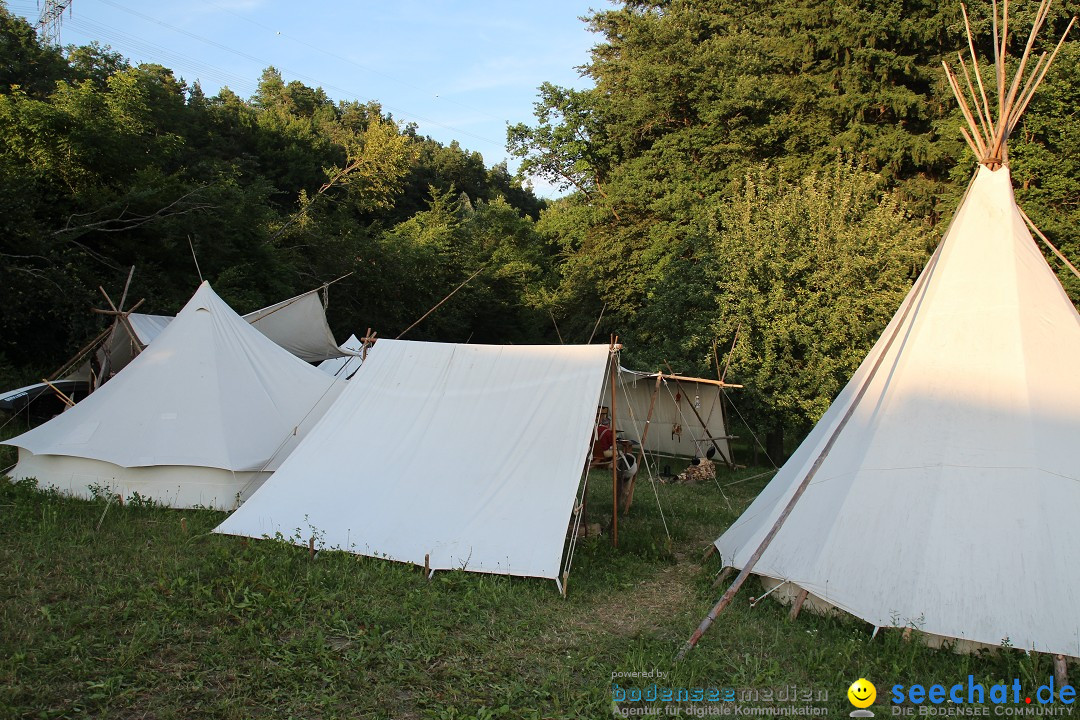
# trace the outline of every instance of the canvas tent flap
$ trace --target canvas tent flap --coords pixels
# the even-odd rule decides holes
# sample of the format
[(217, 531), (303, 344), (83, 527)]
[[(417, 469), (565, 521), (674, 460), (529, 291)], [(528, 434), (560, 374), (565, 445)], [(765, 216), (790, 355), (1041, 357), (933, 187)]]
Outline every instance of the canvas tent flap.
[[(127, 329), (115, 323), (106, 339), (96, 352), (100, 364), (107, 359), (109, 365), (114, 373), (126, 366), (136, 354), (133, 339)], [(172, 316), (155, 315), (136, 313), (128, 313), (126, 317), (139, 343), (144, 347), (157, 337), (166, 326), (173, 320)], [(90, 381), (91, 367), (89, 359), (64, 378), (64, 380)]]
[(233, 471), (256, 471), (273, 468), (338, 394), (343, 384), (287, 353), (243, 320), (217, 296), (205, 282), (182, 311), (125, 370), (81, 402), (45, 424), (6, 442), (38, 455), (58, 455), (95, 459), (128, 468), (165, 465), (210, 467)]
[(317, 362), (350, 354), (338, 346), (328, 325), (323, 304), (318, 289), (309, 292), (242, 316), (257, 329), (276, 343), (298, 357), (308, 362)]
[(343, 356), (322, 361), (317, 367), (322, 371), (335, 377), (343, 379), (349, 379), (362, 363), (363, 342), (353, 334), (340, 346)]
[(1080, 544), (1080, 528), (1069, 515), (1080, 503), (1080, 403), (1080, 317), (1036, 247), (1016, 207), (1007, 168), (992, 171), (982, 165), (940, 248), (939, 253), (864, 363), (799, 449), (736, 523), (715, 542), (726, 565), (743, 567), (774, 523), (849, 408), (878, 358), (881, 364), (799, 502), (754, 568), (756, 573), (795, 584), (877, 626), (911, 626), (933, 635), (1080, 657), (1080, 621), (1072, 599), (1080, 595), (1072, 554)]
[(321, 422), (274, 475), (245, 504), (218, 527), (217, 532), (256, 537), (280, 533), (289, 538), (300, 528), (302, 544), (312, 535), (320, 546), (423, 565), (427, 556), (430, 567), (557, 578), (575, 495), (586, 459), (609, 352), (608, 346), (485, 346), (382, 340)]
[[(338, 347), (329, 328), (318, 289), (241, 316), (275, 343), (307, 362), (318, 362), (333, 358), (349, 357), (353, 353), (345, 346)], [(129, 363), (136, 354), (132, 338), (125, 328), (115, 324), (104, 345), (97, 351), (99, 362), (107, 356), (112, 373), (117, 373)], [(172, 316), (131, 313), (126, 316), (141, 346), (147, 346), (174, 320)], [(88, 360), (63, 379), (86, 381), (90, 379), (91, 367)]]

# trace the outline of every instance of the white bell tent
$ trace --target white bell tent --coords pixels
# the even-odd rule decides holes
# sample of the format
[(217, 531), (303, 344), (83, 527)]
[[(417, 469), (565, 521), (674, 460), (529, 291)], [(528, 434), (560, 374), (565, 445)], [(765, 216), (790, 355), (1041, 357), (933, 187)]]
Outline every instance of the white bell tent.
[(50, 421), (5, 443), (19, 448), (19, 462), (11, 474), (15, 478), (35, 477), (44, 485), (85, 497), (99, 489), (126, 496), (134, 493), (172, 507), (203, 506), (229, 510), (273, 471), (338, 395), (344, 384), (288, 353), (252, 327), (203, 283), (187, 305), (123, 371), (81, 402)]
[[(749, 508), (715, 543), (725, 566), (741, 569), (738, 577), (684, 648), (692, 647), (752, 571), (778, 594), (814, 609), (839, 608), (878, 627), (909, 627), (967, 650), (973, 645), (1001, 646), (1080, 657), (1080, 578), (1075, 571), (1080, 528), (1075, 518), (1080, 496), (1080, 316), (1036, 245), (1014, 198), (1004, 143), (1038, 83), (1024, 84), (1026, 95), (1004, 96), (1004, 39), (1000, 45), (998, 126), (971, 123), (969, 140), (981, 163), (939, 247), (877, 343), (811, 433)], [(992, 117), (989, 104), (981, 93), (973, 99), (981, 116)], [(973, 117), (951, 73), (953, 87), (969, 118)], [(1047, 15), (1044, 2), (1035, 29)]]
[(431, 567), (557, 579), (576, 493), (586, 462), (609, 357), (608, 346), (495, 346), (380, 340), (333, 407), (261, 489), (218, 527), (217, 532), (254, 537), (282, 535), (304, 545), (314, 536), (316, 545)]

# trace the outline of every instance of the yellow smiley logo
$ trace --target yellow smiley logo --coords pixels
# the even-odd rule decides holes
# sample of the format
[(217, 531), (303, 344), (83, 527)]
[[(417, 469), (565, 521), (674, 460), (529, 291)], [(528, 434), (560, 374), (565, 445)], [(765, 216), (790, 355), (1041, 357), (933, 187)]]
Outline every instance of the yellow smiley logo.
[(854, 707), (862, 709), (866, 708), (872, 705), (876, 699), (876, 688), (872, 683), (864, 678), (860, 678), (849, 687), (847, 695), (849, 700)]

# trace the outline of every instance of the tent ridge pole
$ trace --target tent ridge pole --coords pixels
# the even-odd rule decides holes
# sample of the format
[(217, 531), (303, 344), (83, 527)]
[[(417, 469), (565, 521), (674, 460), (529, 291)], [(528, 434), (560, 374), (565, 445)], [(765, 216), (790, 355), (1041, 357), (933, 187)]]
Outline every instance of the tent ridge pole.
[(618, 463), (619, 451), (617, 437), (616, 405), (617, 375), (619, 370), (618, 353), (618, 337), (612, 333), (610, 337), (609, 355), (610, 361), (611, 407), (612, 471), (612, 546), (618, 548)]

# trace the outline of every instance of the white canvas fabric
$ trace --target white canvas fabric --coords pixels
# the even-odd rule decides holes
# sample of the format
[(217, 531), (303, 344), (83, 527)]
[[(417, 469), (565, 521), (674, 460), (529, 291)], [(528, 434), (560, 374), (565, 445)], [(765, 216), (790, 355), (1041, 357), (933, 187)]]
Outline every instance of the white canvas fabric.
[[(616, 420), (620, 433), (625, 430), (625, 437), (640, 441), (643, 435), (651, 403), (654, 409), (644, 445), (647, 452), (668, 456), (701, 457), (714, 445), (708, 438), (714, 438), (725, 458), (731, 457), (724, 421), (720, 388), (713, 384), (686, 379), (664, 378), (653, 402), (657, 374), (620, 369), (617, 391)], [(610, 387), (606, 387), (603, 403), (610, 407)]]
[(802, 445), (744, 514), (715, 543), (726, 565), (742, 568), (764, 538), (855, 399), (874, 362), (882, 360), (853, 414), (779, 533), (753, 569), (758, 574), (798, 586), (827, 602), (878, 626), (913, 626), (931, 635), (1080, 657), (1080, 616), (1074, 603), (1080, 592), (1075, 566), (1080, 530), (1074, 516), (1080, 500), (1080, 317), (1035, 245), (1015, 204), (1008, 170), (980, 168), (938, 252), (875, 347)]
[(486, 346), (379, 340), (360, 373), (355, 375), (332, 409), (262, 488), (215, 530), (224, 533), (254, 537), (282, 534), (304, 544), (314, 535), (317, 545), (422, 565), (428, 555), (430, 568), (557, 578), (575, 495), (586, 460), (609, 352), (607, 346)]
[[(80, 403), (45, 424), (6, 442), (20, 448), (20, 461), (12, 476), (31, 477), (29, 454), (96, 460), (80, 470), (77, 462), (51, 466), (61, 468), (59, 475), (36, 475), (41, 482), (86, 495), (91, 484), (114, 486), (114, 492), (129, 493), (118, 471), (103, 471), (98, 462), (124, 468), (158, 468), (164, 466), (214, 468), (230, 473), (272, 471), (332, 402), (344, 384), (284, 351), (233, 312), (204, 282), (183, 310), (127, 368)], [(198, 504), (232, 508), (235, 496), (200, 500)]]
[[(307, 362), (318, 362), (333, 358), (348, 358), (353, 354), (343, 346), (338, 347), (329, 328), (318, 289), (241, 316), (277, 344)], [(109, 337), (98, 351), (99, 362), (107, 355), (112, 374), (117, 373), (127, 365), (136, 354), (132, 338), (124, 327), (114, 326)], [(174, 320), (172, 316), (131, 313), (126, 316), (141, 345), (147, 346)], [(87, 362), (63, 379), (89, 381), (91, 368)]]
[(308, 362), (317, 362), (346, 355), (338, 345), (328, 325), (322, 300), (318, 290), (314, 290), (242, 316), (262, 333), (294, 355)]
[(340, 346), (343, 356), (336, 358), (330, 358), (319, 363), (318, 368), (324, 372), (341, 379), (350, 379), (362, 363), (362, 355), (363, 343), (354, 335), (350, 335), (347, 341)]
[[(126, 366), (136, 354), (133, 339), (127, 329), (114, 324), (111, 333), (97, 351), (99, 365), (107, 357), (112, 373), (118, 372)], [(133, 332), (141, 345), (145, 347), (173, 320), (172, 316), (153, 315), (136, 313), (130, 313), (127, 318)], [(91, 366), (89, 360), (63, 379), (89, 381), (91, 374)]]

